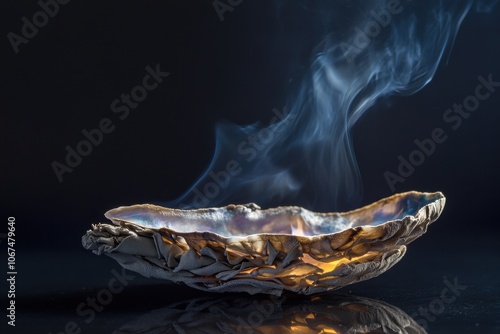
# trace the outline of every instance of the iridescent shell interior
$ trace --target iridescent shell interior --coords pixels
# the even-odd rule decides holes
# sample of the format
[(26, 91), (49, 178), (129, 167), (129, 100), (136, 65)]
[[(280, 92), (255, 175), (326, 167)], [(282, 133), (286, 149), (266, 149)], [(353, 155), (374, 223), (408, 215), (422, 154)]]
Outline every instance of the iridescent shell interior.
[(243, 205), (231, 205), (221, 208), (212, 208), (193, 210), (182, 210), (165, 208), (151, 205), (136, 205), (128, 207), (122, 207), (108, 211), (104, 216), (114, 221), (125, 221), (152, 228), (166, 228), (185, 233), (192, 232), (211, 232), (226, 237), (245, 236), (264, 233), (289, 234), (300, 236), (312, 236), (340, 232), (348, 228), (359, 226), (376, 226), (392, 220), (397, 220), (409, 215), (413, 215), (425, 206), (443, 197), (441, 193), (420, 193), (412, 192), (405, 196), (397, 197), (391, 200), (379, 201), (374, 205), (345, 213), (315, 213), (300, 207), (284, 207), (262, 210), (254, 203)]
[(152, 205), (136, 205), (109, 210), (105, 215), (113, 224), (95, 224), (82, 238), (83, 246), (97, 254), (105, 254), (113, 258), (126, 268), (145, 275), (183, 283), (201, 290), (221, 292), (228, 291), (245, 291), (251, 293), (266, 293), (278, 295), (284, 290), (307, 294), (331, 290), (379, 275), (397, 263), (406, 252), (406, 245), (426, 232), (428, 225), (437, 219), (443, 210), (445, 199), (441, 193), (406, 192), (389, 197), (359, 209), (344, 213), (317, 213), (298, 207), (280, 207), (263, 210), (253, 204), (191, 210), (170, 209)]

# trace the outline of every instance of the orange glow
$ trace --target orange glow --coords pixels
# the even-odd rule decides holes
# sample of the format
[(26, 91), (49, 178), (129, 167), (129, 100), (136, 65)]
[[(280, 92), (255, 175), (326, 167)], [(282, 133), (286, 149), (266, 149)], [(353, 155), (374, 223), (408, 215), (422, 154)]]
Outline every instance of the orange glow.
[(343, 264), (357, 262), (368, 262), (369, 259), (373, 259), (376, 256), (380, 254), (376, 252), (367, 252), (367, 253), (359, 256), (350, 258), (346, 257), (336, 260), (329, 262), (324, 262), (316, 260), (308, 254), (304, 254), (302, 258), (303, 261), (318, 267), (322, 269), (324, 273), (332, 271), (338, 267)]

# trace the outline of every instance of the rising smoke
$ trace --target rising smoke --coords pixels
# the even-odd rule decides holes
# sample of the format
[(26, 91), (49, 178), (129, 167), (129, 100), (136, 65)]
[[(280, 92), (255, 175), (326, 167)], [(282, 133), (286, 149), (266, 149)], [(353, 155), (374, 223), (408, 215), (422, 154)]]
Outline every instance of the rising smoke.
[[(216, 134), (216, 149), (212, 160), (206, 171), (185, 194), (169, 205), (189, 208), (255, 202), (264, 207), (276, 205), (302, 204), (313, 210), (330, 211), (358, 204), (363, 192), (351, 137), (351, 129), (365, 112), (382, 98), (397, 94), (412, 94), (423, 88), (433, 77), (441, 61), (447, 58), (460, 25), (473, 3), (469, 0), (399, 1), (392, 0), (360, 1), (318, 1), (313, 6), (301, 5), (302, 15), (315, 15), (333, 30), (324, 32), (316, 37), (319, 42), (311, 54), (310, 67), (287, 102), (284, 110), (274, 109), (268, 124), (240, 126), (225, 123), (218, 126)], [(332, 18), (340, 19), (332, 23)], [(342, 18), (342, 27), (338, 24)]]

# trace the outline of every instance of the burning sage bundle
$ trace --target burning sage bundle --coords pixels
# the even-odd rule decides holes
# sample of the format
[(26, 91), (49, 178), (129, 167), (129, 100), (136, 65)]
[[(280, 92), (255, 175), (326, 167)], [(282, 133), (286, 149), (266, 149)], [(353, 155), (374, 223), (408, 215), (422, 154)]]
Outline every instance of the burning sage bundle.
[(406, 251), (406, 245), (425, 233), (429, 225), (439, 217), (446, 201), (442, 193), (408, 192), (394, 195), (359, 209), (344, 213), (315, 213), (300, 207), (280, 207), (262, 210), (255, 204), (188, 210), (171, 209), (147, 204), (116, 208), (104, 214), (113, 224), (95, 224), (82, 238), (83, 246), (98, 255), (105, 254), (116, 260), (125, 268), (145, 276), (165, 279), (205, 291), (263, 293), (279, 295), (285, 290), (308, 294), (332, 290), (377, 276), (389, 269), (402, 258)]

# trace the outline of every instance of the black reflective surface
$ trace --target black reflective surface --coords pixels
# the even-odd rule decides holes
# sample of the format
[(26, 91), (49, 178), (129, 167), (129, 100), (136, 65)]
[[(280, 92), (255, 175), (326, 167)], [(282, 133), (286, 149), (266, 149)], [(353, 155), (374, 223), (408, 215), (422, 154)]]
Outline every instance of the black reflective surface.
[[(470, 250), (479, 245), (464, 239), (457, 239), (450, 243), (425, 244), (418, 241), (410, 245), (406, 257), (393, 268), (377, 278), (350, 286), (332, 293), (309, 296), (285, 294), (280, 297), (265, 295), (252, 296), (245, 294), (207, 294), (179, 285), (173, 285), (154, 279), (146, 279), (134, 273), (122, 271), (111, 259), (84, 252), (59, 253), (22, 253), (19, 259), (21, 275), (18, 281), (18, 307), (16, 332), (59, 333), (65, 329), (79, 330), (83, 333), (214, 333), (220, 332), (261, 333), (277, 333), (292, 329), (304, 333), (316, 333), (323, 329), (327, 333), (351, 333), (396, 333), (404, 327), (410, 333), (500, 333), (500, 290), (495, 266), (500, 255), (498, 248), (485, 240), (481, 254)], [(463, 247), (467, 243), (470, 248)]]

